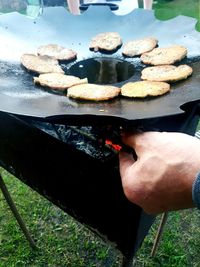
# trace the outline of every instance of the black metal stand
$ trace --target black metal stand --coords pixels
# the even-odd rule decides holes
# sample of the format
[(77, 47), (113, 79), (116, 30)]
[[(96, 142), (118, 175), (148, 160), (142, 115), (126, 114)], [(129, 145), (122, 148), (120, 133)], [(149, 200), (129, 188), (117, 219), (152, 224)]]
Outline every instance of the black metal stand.
[(134, 259), (133, 258), (129, 258), (123, 257), (122, 266), (123, 267), (133, 267), (134, 265)]
[(153, 246), (151, 252), (151, 257), (154, 257), (155, 255), (160, 241), (164, 228), (165, 225), (167, 220), (168, 214), (166, 211), (164, 214), (163, 212), (161, 219), (156, 235)]
[(1, 175), (0, 176), (0, 187), (7, 203), (9, 206), (21, 229), (25, 236), (31, 247), (35, 249), (36, 248), (37, 248), (35, 243), (30, 234), (25, 224), (16, 207), (6, 186)]

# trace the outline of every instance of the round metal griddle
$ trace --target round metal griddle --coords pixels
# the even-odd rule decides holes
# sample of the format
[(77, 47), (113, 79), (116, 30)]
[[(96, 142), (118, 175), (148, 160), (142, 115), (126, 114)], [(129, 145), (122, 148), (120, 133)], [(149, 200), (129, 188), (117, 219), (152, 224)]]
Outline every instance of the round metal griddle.
[[(6, 14), (0, 16), (0, 34), (1, 38), (0, 47), (0, 76), (1, 80), (0, 87), (0, 111), (4, 111), (9, 113), (39, 118), (47, 120), (52, 120), (63, 119), (80, 123), (86, 123), (92, 120), (96, 122), (99, 120), (114, 121), (130, 121), (147, 119), (180, 114), (184, 112), (181, 108), (184, 105), (191, 102), (200, 100), (200, 77), (199, 73), (200, 65), (200, 33), (195, 30), (196, 19), (180, 16), (167, 21), (160, 21), (155, 18), (153, 12), (140, 9), (135, 10), (130, 14), (123, 16), (116, 16), (108, 7), (91, 7), (80, 16), (74, 16), (69, 13), (62, 7), (52, 7), (44, 9), (42, 16), (34, 20), (25, 16), (15, 13)], [(88, 48), (89, 41), (94, 35), (106, 31), (118, 31), (122, 38), (124, 43), (129, 40), (152, 36), (156, 37), (159, 41), (159, 46), (162, 47), (174, 44), (185, 45), (188, 49), (188, 58), (183, 61), (191, 66), (194, 70), (193, 75), (186, 80), (178, 82), (172, 85), (172, 89), (170, 93), (158, 98), (149, 98), (141, 100), (134, 100), (121, 97), (112, 100), (97, 103), (80, 101), (70, 99), (63, 95), (59, 95), (43, 89), (33, 84), (33, 74), (26, 71), (20, 64), (20, 56), (24, 53), (36, 53), (36, 50), (39, 45), (53, 43), (69, 47), (77, 51), (78, 55), (76, 62), (61, 65), (67, 73), (70, 67), (80, 61), (92, 58), (107, 58), (121, 60), (125, 60), (134, 66), (134, 74), (126, 81), (135, 81), (140, 80), (140, 75), (144, 65), (141, 64), (139, 58), (130, 58), (126, 59), (122, 57), (122, 48), (112, 55), (91, 52)], [(116, 84), (121, 87), (124, 82), (120, 82)]]

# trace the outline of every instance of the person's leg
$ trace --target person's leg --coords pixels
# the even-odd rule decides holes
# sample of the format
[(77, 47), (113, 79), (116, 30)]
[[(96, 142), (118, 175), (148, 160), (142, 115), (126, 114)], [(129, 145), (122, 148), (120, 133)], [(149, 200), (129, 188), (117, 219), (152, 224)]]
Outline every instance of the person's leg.
[(80, 0), (67, 0), (67, 2), (70, 12), (75, 15), (79, 15), (80, 13), (79, 4), (80, 6)]
[(143, 3), (144, 9), (152, 9), (153, 0), (143, 0)]

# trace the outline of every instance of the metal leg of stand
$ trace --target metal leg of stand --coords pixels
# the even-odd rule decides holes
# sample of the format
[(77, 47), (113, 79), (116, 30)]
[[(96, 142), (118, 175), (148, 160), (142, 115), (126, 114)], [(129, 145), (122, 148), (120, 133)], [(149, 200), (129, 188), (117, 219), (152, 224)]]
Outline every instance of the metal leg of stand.
[(134, 259), (133, 258), (129, 258), (123, 257), (122, 266), (123, 267), (133, 267), (134, 265)]
[(0, 187), (7, 203), (9, 206), (21, 229), (30, 245), (33, 248), (37, 248), (35, 243), (30, 234), (25, 224), (16, 207), (14, 203), (6, 186), (1, 175), (0, 176)]
[(161, 238), (164, 228), (165, 225), (167, 220), (168, 213), (166, 212), (167, 213), (163, 213), (161, 219), (156, 235), (153, 246), (151, 252), (151, 256), (154, 257), (156, 252)]

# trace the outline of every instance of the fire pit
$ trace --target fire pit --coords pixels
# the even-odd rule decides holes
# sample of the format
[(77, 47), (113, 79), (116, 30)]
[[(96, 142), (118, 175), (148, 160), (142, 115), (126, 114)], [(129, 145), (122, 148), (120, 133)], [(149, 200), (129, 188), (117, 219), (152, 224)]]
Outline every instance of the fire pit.
[[(193, 135), (195, 131), (198, 119), (198, 106), (200, 98), (200, 79), (198, 71), (200, 64), (199, 56), (200, 52), (199, 42), (200, 34), (194, 30), (195, 20), (184, 17), (179, 17), (166, 22), (162, 22), (155, 19), (151, 11), (137, 10), (125, 16), (116, 16), (107, 8), (90, 7), (82, 16), (75, 17), (67, 13), (63, 8), (54, 7), (45, 9), (43, 15), (37, 19), (33, 20), (16, 13), (7, 14), (0, 17), (2, 39), (0, 44), (1, 54), (0, 70), (1, 76), (0, 111), (0, 162), (2, 166), (31, 187), (106, 239), (112, 242), (122, 253), (129, 262), (140, 245), (152, 223), (154, 218), (143, 213), (141, 209), (128, 201), (123, 193), (118, 166), (118, 153), (103, 141), (108, 138), (115, 142), (119, 141), (119, 127), (137, 127), (147, 130), (181, 131)], [(152, 35), (158, 38), (160, 46), (166, 46), (175, 42), (186, 46), (189, 51), (188, 58), (184, 61), (193, 67), (194, 75), (185, 81), (177, 83), (172, 86), (172, 92), (162, 97), (135, 101), (123, 98), (115, 99), (109, 102), (93, 103), (87, 103), (71, 100), (62, 95), (51, 93), (35, 86), (32, 81), (32, 75), (24, 70), (19, 63), (20, 56), (26, 52), (35, 52), (37, 47), (42, 44), (57, 43), (64, 46), (68, 45), (78, 53), (77, 61), (61, 65), (67, 73), (80, 76), (88, 76), (89, 81), (102, 84), (116, 84), (121, 87), (125, 82), (139, 80), (143, 66), (137, 58), (126, 59), (121, 56), (121, 49), (112, 55), (95, 54), (88, 49), (88, 43), (91, 37), (100, 32), (118, 30), (124, 41)], [(99, 75), (101, 67), (112, 75)]]

